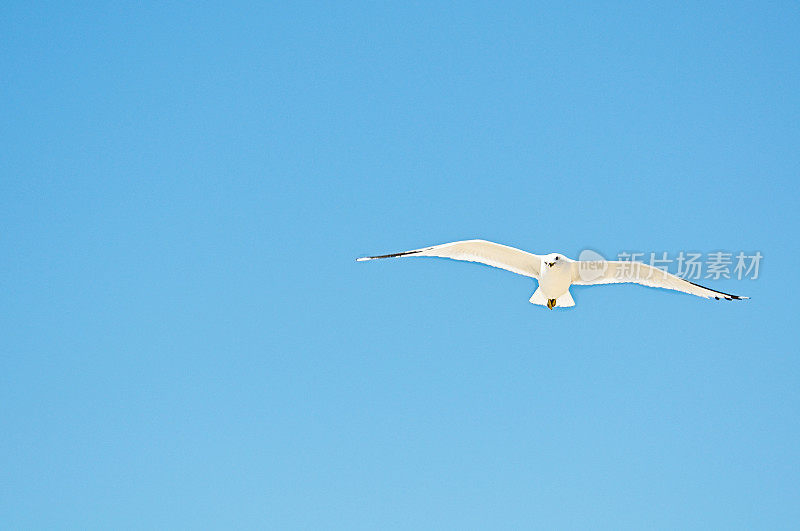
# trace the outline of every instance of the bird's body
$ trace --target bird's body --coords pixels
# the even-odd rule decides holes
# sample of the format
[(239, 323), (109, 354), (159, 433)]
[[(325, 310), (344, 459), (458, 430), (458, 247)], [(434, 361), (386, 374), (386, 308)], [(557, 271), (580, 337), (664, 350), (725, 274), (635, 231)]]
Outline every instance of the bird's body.
[(566, 259), (562, 261), (559, 257), (552, 266), (547, 266), (540, 268), (540, 273), (539, 288), (548, 300), (557, 299), (566, 293), (572, 283), (571, 269)]
[(540, 284), (530, 299), (531, 303), (545, 306), (549, 308), (574, 306), (574, 301), (569, 290), (570, 285), (587, 285), (631, 282), (649, 286), (675, 290), (706, 298), (733, 300), (746, 298), (717, 291), (698, 285), (654, 267), (638, 262), (594, 260), (572, 260), (558, 253), (551, 253), (547, 255), (536, 255), (511, 247), (483, 240), (465, 240), (399, 253), (361, 258), (357, 261), (407, 256), (421, 256), (440, 257), (481, 263), (537, 279)]

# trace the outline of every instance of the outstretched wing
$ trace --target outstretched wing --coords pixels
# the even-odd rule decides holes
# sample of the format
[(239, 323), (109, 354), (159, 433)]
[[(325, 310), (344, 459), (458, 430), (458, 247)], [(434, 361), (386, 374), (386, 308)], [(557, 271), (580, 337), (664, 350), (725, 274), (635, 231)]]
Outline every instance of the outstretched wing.
[(522, 275), (539, 279), (541, 256), (533, 254), (511, 247), (483, 240), (468, 240), (443, 244), (426, 248), (391, 254), (359, 258), (357, 261), (408, 256), (439, 257), (465, 261), (476, 262), (503, 269)]
[(674, 290), (706, 298), (732, 300), (745, 299), (749, 298), (721, 292), (696, 284), (659, 269), (640, 262), (628, 261), (576, 261), (573, 265), (573, 284), (591, 285), (617, 283), (635, 283), (647, 286)]

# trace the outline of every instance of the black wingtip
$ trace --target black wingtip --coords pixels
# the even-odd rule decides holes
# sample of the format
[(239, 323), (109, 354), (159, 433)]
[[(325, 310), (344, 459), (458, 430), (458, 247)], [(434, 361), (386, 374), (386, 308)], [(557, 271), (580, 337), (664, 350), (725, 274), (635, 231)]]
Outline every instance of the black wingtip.
[(713, 292), (719, 294), (719, 296), (714, 296), (714, 300), (720, 300), (720, 298), (730, 301), (731, 300), (742, 300), (750, 298), (726, 293), (715, 290), (690, 281), (686, 279), (681, 279), (693, 285)]
[(409, 251), (382, 255), (359, 258), (355, 261), (363, 261), (375, 259), (390, 258), (399, 257), (403, 256), (416, 254), (421, 252), (424, 250), (420, 249), (420, 250)]

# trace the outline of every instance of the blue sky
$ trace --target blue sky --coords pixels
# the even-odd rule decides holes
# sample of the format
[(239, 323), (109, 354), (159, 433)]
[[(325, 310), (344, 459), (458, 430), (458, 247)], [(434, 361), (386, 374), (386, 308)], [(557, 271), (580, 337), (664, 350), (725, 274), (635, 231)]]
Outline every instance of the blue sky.
[[(270, 528), (276, 529), (563, 528), (791, 528), (800, 518), (800, 401), (796, 282), (787, 282), (797, 262), (800, 95), (800, 12), (794, 3), (584, 3), (269, 3), (130, 5), (5, 2), (0, 9), (0, 257), (0, 352), (0, 520), (8, 528)], [(539, 253), (558, 251), (575, 258), (586, 247), (612, 257), (620, 251), (762, 252), (759, 279), (705, 281), (710, 287), (753, 297), (743, 303), (720, 303), (632, 285), (574, 288), (575, 309), (554, 312), (528, 303), (535, 281), (491, 268), (437, 259), (354, 263), (355, 257), (471, 238), (486, 238)]]

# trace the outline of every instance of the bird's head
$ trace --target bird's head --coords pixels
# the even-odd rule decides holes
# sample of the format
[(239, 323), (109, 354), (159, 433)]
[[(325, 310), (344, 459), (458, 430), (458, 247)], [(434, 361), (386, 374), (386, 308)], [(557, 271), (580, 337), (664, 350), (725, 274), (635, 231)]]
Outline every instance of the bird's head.
[(549, 269), (561, 269), (567, 265), (568, 259), (562, 255), (555, 253), (551, 253), (544, 256), (543, 261), (544, 268)]

